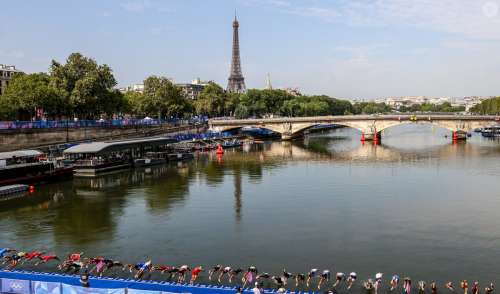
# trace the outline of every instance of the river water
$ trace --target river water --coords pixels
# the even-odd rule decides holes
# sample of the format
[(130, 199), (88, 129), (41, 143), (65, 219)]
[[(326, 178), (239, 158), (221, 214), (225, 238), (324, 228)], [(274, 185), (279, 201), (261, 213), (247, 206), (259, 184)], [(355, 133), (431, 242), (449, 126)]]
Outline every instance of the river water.
[(172, 265), (188, 264), (209, 266), (219, 264), (245, 268), (254, 264), (262, 271), (278, 275), (284, 267), (290, 272), (307, 272), (310, 268), (330, 269), (332, 273), (356, 271), (361, 281), (382, 271), (388, 279), (393, 273), (419, 280), (435, 280), (442, 284), (447, 280), (478, 279), (484, 284), (500, 277), (500, 143), (475, 135), (466, 143), (452, 144), (447, 132), (426, 126), (404, 126), (391, 129), (383, 135), (382, 145), (360, 144), (358, 132), (350, 129), (341, 129), (311, 136), (296, 142), (267, 142), (229, 151), (219, 160), (213, 153), (200, 153), (189, 163), (126, 171), (90, 179), (79, 178), (38, 187), (30, 199), (0, 206), (0, 246), (29, 250), (38, 249), (63, 255), (73, 251), (83, 251), (88, 256), (100, 255), (132, 263), (151, 258), (154, 263)]

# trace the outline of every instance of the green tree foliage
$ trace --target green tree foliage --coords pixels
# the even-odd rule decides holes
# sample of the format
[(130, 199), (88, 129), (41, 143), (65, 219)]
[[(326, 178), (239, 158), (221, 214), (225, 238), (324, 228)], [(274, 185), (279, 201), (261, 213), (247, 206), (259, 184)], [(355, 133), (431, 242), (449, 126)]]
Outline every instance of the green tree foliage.
[(29, 120), (36, 116), (37, 111), (42, 110), (50, 118), (56, 118), (62, 116), (65, 112), (67, 108), (62, 93), (49, 85), (50, 77), (45, 73), (36, 73), (32, 74), (21, 74), (14, 76), (4, 94), (0, 98), (0, 105), (2, 109), (2, 119), (24, 119)]
[(471, 112), (479, 114), (488, 115), (496, 115), (500, 114), (500, 97), (497, 97), (489, 99), (483, 101), (479, 104), (475, 105), (471, 110)]
[(251, 89), (243, 94), (225, 93), (221, 87), (215, 84), (210, 84), (203, 92), (195, 103), (195, 108), (198, 114), (212, 116), (212, 117), (233, 115), (238, 118), (255, 117), (260, 117), (272, 115), (289, 116), (339, 115), (352, 112), (352, 106), (350, 102), (336, 99), (325, 96), (294, 96), (283, 90), (265, 90)]
[(182, 117), (183, 115), (191, 110), (191, 106), (182, 94), (181, 89), (173, 84), (169, 79), (164, 77), (150, 76), (144, 82), (144, 92), (140, 104), (141, 104), (140, 108), (143, 114), (151, 116), (156, 116), (160, 118), (171, 117)]
[(366, 102), (359, 102), (361, 103), (356, 103), (353, 105), (352, 112), (354, 114), (371, 114), (384, 113), (388, 113), (392, 111), (391, 108), (384, 103)]
[[(98, 65), (96, 61), (79, 53), (72, 53), (67, 59), (65, 64), (61, 64), (53, 60), (50, 69), (50, 82), (51, 86), (58, 90), (65, 97), (66, 103), (72, 111), (72, 114), (81, 118), (96, 118), (105, 113), (109, 114), (119, 112), (124, 103), (119, 100), (124, 98), (112, 89), (117, 83), (109, 66), (105, 65)], [(117, 109), (112, 107), (120, 107)]]
[[(212, 82), (207, 85), (194, 103), (194, 107), (197, 113), (201, 115), (212, 116), (210, 117), (229, 115), (230, 112), (232, 112), (232, 103), (237, 102), (233, 99), (237, 96), (232, 95), (227, 95), (222, 87)], [(228, 96), (232, 98), (232, 99), (228, 99)]]

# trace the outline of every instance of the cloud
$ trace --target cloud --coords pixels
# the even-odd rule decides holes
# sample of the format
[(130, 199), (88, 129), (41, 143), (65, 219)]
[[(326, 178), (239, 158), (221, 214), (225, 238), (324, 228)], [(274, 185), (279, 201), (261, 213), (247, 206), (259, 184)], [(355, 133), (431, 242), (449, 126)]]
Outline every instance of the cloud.
[(417, 1), (413, 0), (339, 0), (329, 4), (323, 1), (299, 0), (293, 2), (277, 0), (245, 0), (246, 4), (265, 6), (279, 10), (284, 13), (319, 19), (326, 22), (337, 22), (353, 26), (376, 26), (389, 27), (394, 25), (406, 27), (412, 27), (465, 36), (471, 38), (479, 39), (500, 40), (500, 0), (421, 0)]
[(136, 0), (138, 1), (134, 1), (123, 3), (120, 6), (125, 10), (129, 12), (140, 13), (140, 12), (144, 12), (147, 8), (151, 6), (151, 3), (147, 0)]

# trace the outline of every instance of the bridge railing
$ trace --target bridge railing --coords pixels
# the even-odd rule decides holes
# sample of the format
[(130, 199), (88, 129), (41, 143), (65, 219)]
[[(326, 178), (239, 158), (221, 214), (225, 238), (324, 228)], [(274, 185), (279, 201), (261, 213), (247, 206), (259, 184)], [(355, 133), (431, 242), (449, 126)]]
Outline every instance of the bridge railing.
[(179, 119), (170, 119), (166, 120), (152, 119), (126, 119), (104, 120), (61, 120), (47, 121), (43, 120), (35, 121), (0, 121), (0, 130), (34, 129), (39, 129), (76, 128), (109, 128), (118, 127), (141, 126), (155, 126), (167, 124), (178, 125), (183, 125), (206, 122), (206, 118), (202, 117), (203, 118)]

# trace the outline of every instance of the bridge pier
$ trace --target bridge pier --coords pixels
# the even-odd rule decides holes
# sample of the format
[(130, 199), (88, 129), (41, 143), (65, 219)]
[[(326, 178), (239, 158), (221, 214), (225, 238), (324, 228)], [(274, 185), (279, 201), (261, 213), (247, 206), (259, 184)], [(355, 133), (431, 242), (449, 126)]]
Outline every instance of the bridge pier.
[(452, 134), (452, 140), (455, 141), (463, 141), (467, 140), (467, 132), (458, 130), (460, 131), (453, 131)]
[(361, 139), (362, 143), (363, 142), (367, 141), (380, 142), (382, 138), (381, 137), (381, 132), (372, 133), (370, 132), (362, 132)]

